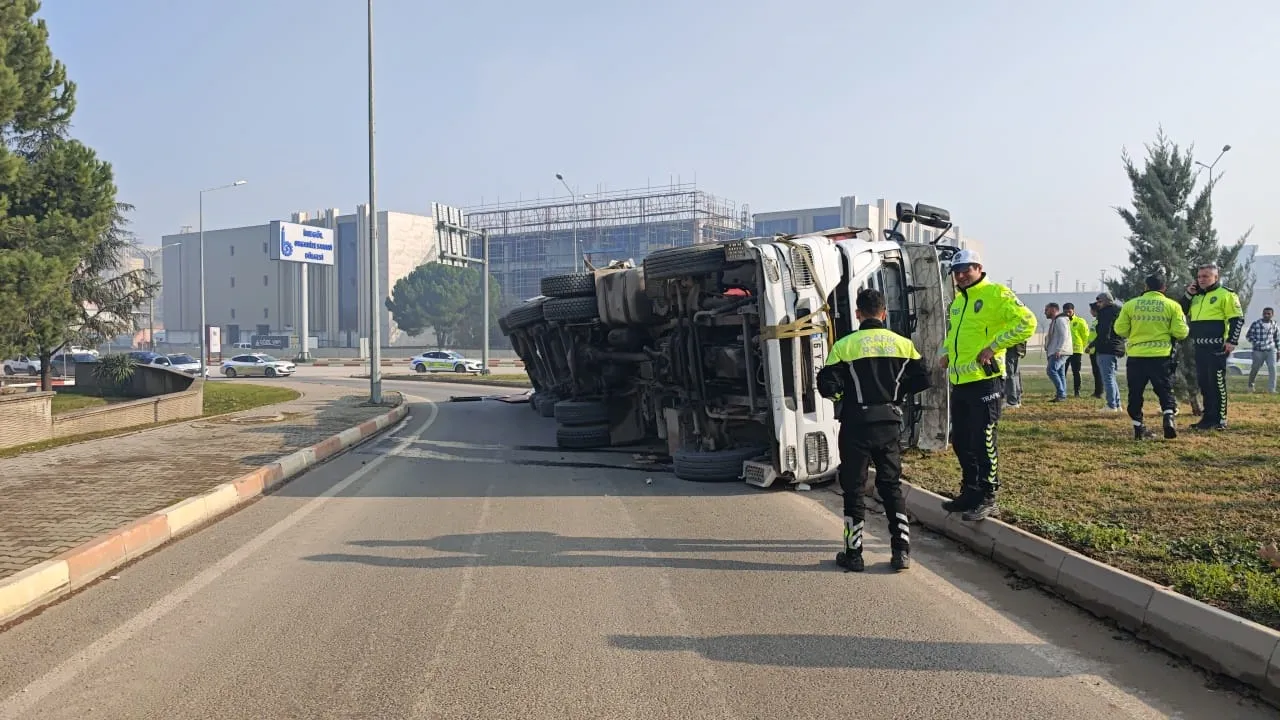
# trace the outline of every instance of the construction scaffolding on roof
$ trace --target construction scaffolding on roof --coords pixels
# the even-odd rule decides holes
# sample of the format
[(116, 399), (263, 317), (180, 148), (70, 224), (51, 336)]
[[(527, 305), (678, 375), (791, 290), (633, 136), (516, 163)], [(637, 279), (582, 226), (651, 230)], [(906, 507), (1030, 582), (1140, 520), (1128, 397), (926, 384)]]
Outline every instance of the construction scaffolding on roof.
[(489, 230), (491, 272), (509, 303), (538, 295), (541, 276), (575, 271), (575, 242), (590, 265), (601, 267), (612, 261), (631, 259), (640, 263), (647, 254), (658, 249), (734, 239), (750, 235), (752, 226), (748, 208), (697, 189), (692, 183), (675, 183), (665, 186), (544, 199), (464, 208), (468, 228)]

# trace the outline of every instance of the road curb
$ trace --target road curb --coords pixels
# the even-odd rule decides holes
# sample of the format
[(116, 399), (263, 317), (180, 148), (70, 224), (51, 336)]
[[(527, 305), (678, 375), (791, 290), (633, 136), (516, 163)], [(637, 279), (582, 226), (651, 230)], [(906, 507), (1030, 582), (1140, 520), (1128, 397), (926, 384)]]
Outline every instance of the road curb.
[[(993, 518), (971, 523), (962, 521), (958, 514), (946, 514), (939, 505), (947, 499), (930, 491), (904, 482), (903, 487), (908, 513), (917, 523), (963, 543), (980, 555), (1030, 577), (1068, 601), (1136, 633), (1142, 639), (1209, 670), (1229, 676), (1258, 690), (1262, 699), (1280, 707), (1280, 632), (1191, 598), (1143, 578), (1112, 567), (1009, 524)], [(865, 493), (871, 496), (873, 486), (869, 483)]]
[(6, 624), (55, 601), (66, 594), (82, 588), (110, 571), (187, 533), (255, 498), (279, 487), (298, 474), (392, 427), (408, 414), (408, 406), (402, 395), (399, 404), (390, 411), (213, 488), (132, 522), (0, 581), (0, 625)]

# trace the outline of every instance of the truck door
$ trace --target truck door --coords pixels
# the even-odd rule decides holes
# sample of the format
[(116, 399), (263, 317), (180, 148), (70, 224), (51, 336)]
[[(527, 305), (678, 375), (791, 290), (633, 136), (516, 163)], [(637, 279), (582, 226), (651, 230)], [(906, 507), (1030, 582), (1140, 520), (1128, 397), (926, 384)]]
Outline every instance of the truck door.
[(949, 388), (947, 373), (938, 367), (938, 352), (945, 341), (949, 306), (954, 296), (954, 288), (940, 261), (937, 248), (931, 245), (919, 243), (903, 243), (902, 248), (907, 260), (911, 287), (908, 324), (911, 338), (932, 369), (932, 388), (917, 395), (917, 421), (911, 431), (909, 445), (924, 450), (943, 450), (948, 446), (950, 433)]

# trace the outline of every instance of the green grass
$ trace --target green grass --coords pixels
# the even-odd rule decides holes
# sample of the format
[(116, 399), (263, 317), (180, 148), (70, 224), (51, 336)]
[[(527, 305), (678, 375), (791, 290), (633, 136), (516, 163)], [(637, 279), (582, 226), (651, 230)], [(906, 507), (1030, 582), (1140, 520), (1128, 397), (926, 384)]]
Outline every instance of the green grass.
[[(242, 411), (293, 400), (301, 396), (297, 391), (281, 387), (243, 383), (215, 382), (205, 384), (202, 417)], [(135, 426), (48, 440), (9, 448), (0, 449), (0, 459), (46, 450), (70, 444), (152, 429), (172, 424), (190, 421), (189, 419)], [(106, 398), (61, 391), (53, 398), (54, 414), (126, 401), (130, 398)]]
[[(1228, 432), (1199, 433), (1186, 428), (1196, 421), (1188, 404), (1180, 400), (1179, 439), (1134, 443), (1127, 414), (1103, 412), (1103, 401), (1085, 397), (1051, 405), (1052, 389), (1042, 371), (1024, 370), (1024, 406), (1006, 411), (1000, 424), (1001, 518), (1082, 553), (1280, 630), (1280, 569), (1263, 555), (1263, 548), (1280, 540), (1280, 398), (1265, 393), (1249, 394), (1243, 381), (1231, 379)], [(948, 452), (905, 457), (905, 479), (949, 497), (958, 492), (959, 472), (953, 455)], [(1145, 414), (1159, 435), (1157, 400), (1148, 392)], [(1092, 392), (1092, 380), (1085, 372), (1083, 391)]]
[(205, 384), (204, 393), (203, 415), (208, 416), (241, 411), (297, 399), (301, 395), (297, 391), (282, 387), (244, 383), (220, 382), (211, 382)]

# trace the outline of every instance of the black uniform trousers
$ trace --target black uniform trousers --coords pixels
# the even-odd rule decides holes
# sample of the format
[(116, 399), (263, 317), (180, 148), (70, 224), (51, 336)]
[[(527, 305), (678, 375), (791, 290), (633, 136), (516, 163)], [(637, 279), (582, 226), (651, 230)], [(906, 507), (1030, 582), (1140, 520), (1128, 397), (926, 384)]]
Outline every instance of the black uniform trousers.
[(868, 477), (869, 467), (873, 462), (876, 470), (875, 485), (883, 504), (891, 536), (891, 549), (909, 550), (909, 531), (904, 500), (901, 489), (901, 424), (896, 422), (884, 422), (872, 424), (841, 423), (838, 439), (841, 459), (839, 478), (843, 494), (845, 523), (845, 551), (860, 553), (865, 522), (865, 502), (864, 490)]
[(1077, 397), (1080, 393), (1082, 362), (1082, 353), (1073, 353), (1067, 357), (1066, 367), (1070, 369), (1072, 373), (1074, 382), (1074, 393)]
[(962, 497), (973, 497), (993, 501), (999, 488), (998, 457), (998, 435), (997, 428), (1001, 413), (1001, 391), (998, 380), (983, 380), (952, 386), (950, 411), (953, 450), (959, 462), (962, 474)]
[(1128, 393), (1128, 414), (1135, 425), (1141, 425), (1143, 421), (1144, 392), (1149, 383), (1159, 399), (1162, 412), (1168, 414), (1175, 413), (1177, 408), (1176, 399), (1173, 389), (1175, 362), (1171, 357), (1140, 357), (1128, 356), (1126, 366)]
[(1203, 410), (1201, 424), (1207, 426), (1215, 426), (1226, 421), (1228, 405), (1227, 380), (1227, 356), (1224, 348), (1217, 344), (1205, 346), (1196, 345), (1195, 356), (1197, 381), (1202, 398)]
[(1093, 397), (1102, 397), (1104, 393), (1100, 371), (1098, 366), (1096, 353), (1090, 353), (1089, 355), (1094, 383)]

